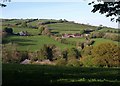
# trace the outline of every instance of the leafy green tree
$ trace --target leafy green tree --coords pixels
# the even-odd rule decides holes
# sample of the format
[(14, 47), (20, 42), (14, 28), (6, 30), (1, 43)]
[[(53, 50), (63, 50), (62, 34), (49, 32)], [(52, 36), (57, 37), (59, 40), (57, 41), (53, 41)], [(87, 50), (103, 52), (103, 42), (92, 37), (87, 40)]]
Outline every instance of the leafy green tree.
[(93, 46), (88, 46), (84, 47), (84, 49), (82, 51), (82, 56), (85, 56), (92, 55), (92, 52)]
[(46, 43), (43, 48), (43, 49), (45, 53), (44, 54), (48, 60), (49, 59), (51, 61), (52, 61), (58, 57), (56, 56), (61, 57), (61, 52), (60, 52), (58, 48), (57, 50), (57, 48), (54, 44), (50, 44), (46, 45)]
[[(100, 3), (95, 3), (94, 1), (88, 4), (91, 5), (92, 4), (93, 5), (93, 9), (92, 12), (94, 13), (98, 11), (100, 14), (105, 14), (106, 16), (107, 17), (114, 16), (118, 17), (116, 16), (120, 15), (120, 9), (119, 11), (120, 5), (120, 1), (118, 0), (114, 1), (116, 0), (106, 1), (108, 0), (96, 0)], [(117, 18), (116, 21), (120, 21), (120, 18)], [(111, 18), (111, 22), (112, 21), (116, 18)]]
[(80, 34), (84, 34), (85, 32), (86, 31), (82, 29), (81, 31), (80, 29)]
[(7, 32), (9, 34), (13, 34), (13, 29), (8, 27), (5, 27), (3, 31)]
[(57, 21), (59, 22), (57, 23), (61, 23), (65, 22), (61, 19)]
[(107, 43), (101, 43), (101, 44), (94, 47), (92, 51), (92, 55), (93, 55), (95, 62), (94, 60), (95, 65), (101, 66), (105, 66), (109, 67), (114, 66), (120, 66), (120, 55), (119, 57), (120, 47), (119, 46), (113, 43), (105, 42)]

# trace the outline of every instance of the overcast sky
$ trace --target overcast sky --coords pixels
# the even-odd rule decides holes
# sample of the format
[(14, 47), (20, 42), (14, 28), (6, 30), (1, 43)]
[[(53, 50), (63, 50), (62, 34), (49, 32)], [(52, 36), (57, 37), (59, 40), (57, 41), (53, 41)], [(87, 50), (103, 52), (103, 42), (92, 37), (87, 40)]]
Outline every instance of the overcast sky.
[[(91, 11), (93, 7), (88, 5), (88, 3), (89, 1), (82, 0), (81, 2), (15, 2), (7, 3), (7, 7), (3, 8), (2, 9), (2, 14), (1, 18), (31, 18), (48, 19), (66, 19), (71, 21), (75, 21), (75, 22), (87, 24), (99, 26), (101, 23), (104, 26), (112, 27), (117, 28), (118, 26), (119, 25), (115, 22), (111, 22), (110, 19), (111, 18), (106, 18), (105, 15), (102, 15), (98, 13), (92, 13)], [(30, 0), (32, 1), (34, 0)]]

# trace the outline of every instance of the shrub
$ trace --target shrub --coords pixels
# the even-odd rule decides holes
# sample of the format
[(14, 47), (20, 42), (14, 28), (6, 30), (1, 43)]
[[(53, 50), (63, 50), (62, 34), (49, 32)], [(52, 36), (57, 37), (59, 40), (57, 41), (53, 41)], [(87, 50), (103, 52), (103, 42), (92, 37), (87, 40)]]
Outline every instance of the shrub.
[(76, 59), (71, 59), (67, 61), (67, 65), (65, 66), (72, 66), (77, 67), (81, 66), (80, 61)]
[(20, 62), (25, 61), (23, 60), (28, 59), (28, 51), (22, 51), (20, 52), (21, 56)]
[(46, 35), (50, 36), (51, 34), (50, 30), (46, 27), (45, 28), (42, 32), (43, 35)]
[(39, 34), (41, 35), (43, 31), (45, 28), (44, 26), (41, 26), (37, 29), (39, 29)]
[(88, 46), (84, 47), (84, 49), (82, 51), (82, 56), (85, 56), (93, 54), (92, 53), (93, 46)]
[[(79, 59), (81, 57), (81, 53), (78, 49), (74, 48), (73, 48), (69, 50), (68, 53), (68, 59), (73, 59), (74, 58), (75, 59)], [(70, 58), (71, 56), (72, 58)]]
[(28, 55), (28, 59), (32, 60), (31, 61), (31, 62), (39, 60), (38, 59), (36, 56), (35, 52), (29, 52)]
[[(3, 48), (2, 48), (3, 50), (2, 50), (2, 61), (3, 61), (3, 63), (20, 63), (21, 60), (21, 52), (16, 49), (16, 46), (13, 45), (11, 46), (11, 45), (8, 45), (7, 47), (6, 46), (3, 46)], [(9, 47), (7, 48), (7, 47)], [(9, 49), (8, 49), (9, 48)]]
[(85, 30), (80, 30), (80, 34), (84, 34), (85, 32)]
[(67, 62), (68, 57), (68, 53), (67, 49), (62, 52), (63, 57)]
[(84, 46), (88, 45), (89, 47), (91, 45), (96, 41), (92, 40), (88, 40), (86, 41)]
[(95, 33), (91, 33), (90, 37), (91, 35), (91, 38), (103, 38), (105, 34), (106, 33), (100, 32), (93, 32)]
[(104, 36), (105, 39), (110, 39), (114, 41), (120, 41), (119, 35), (118, 34), (106, 33)]
[(45, 55), (45, 50), (43, 49), (38, 50), (40, 51), (36, 51), (36, 58), (40, 61), (46, 59), (47, 59)]
[(61, 58), (59, 59), (58, 59), (55, 61), (56, 65), (63, 66), (65, 66), (67, 63), (65, 59)]
[(6, 32), (9, 34), (13, 34), (13, 29), (11, 28), (5, 27), (4, 30)]
[(82, 66), (86, 67), (90, 67), (95, 66), (93, 63), (93, 57), (91, 55), (87, 55), (83, 57), (80, 59), (80, 60), (82, 64)]
[(21, 25), (21, 27), (27, 27), (27, 23), (26, 22), (22, 22)]
[(120, 66), (120, 55), (119, 57), (120, 47), (119, 46), (113, 43), (108, 43), (110, 42), (106, 43), (101, 43), (101, 44), (94, 47), (92, 51), (92, 55), (93, 55), (95, 61), (94, 62), (95, 65), (102, 66), (109, 66), (107, 67), (116, 66), (114, 65)]

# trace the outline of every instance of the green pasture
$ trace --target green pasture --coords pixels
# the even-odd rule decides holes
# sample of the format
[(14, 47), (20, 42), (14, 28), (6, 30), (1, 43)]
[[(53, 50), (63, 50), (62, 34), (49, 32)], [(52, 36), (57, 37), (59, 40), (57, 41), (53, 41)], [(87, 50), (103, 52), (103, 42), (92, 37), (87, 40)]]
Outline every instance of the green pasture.
[(13, 28), (13, 32), (16, 33), (18, 33), (22, 31), (26, 31), (31, 35), (38, 35), (39, 34), (39, 30), (37, 29), (28, 28), (24, 28), (20, 27), (22, 28), (15, 28), (17, 27)]
[(94, 45), (96, 45), (107, 42), (118, 44), (120, 42), (110, 40), (110, 39), (98, 38), (92, 39), (96, 42), (94, 42)]
[(15, 20), (6, 21), (2, 21), (3, 26), (5, 24), (12, 24), (13, 25), (17, 23), (21, 23), (27, 21), (22, 19), (17, 20), (19, 19), (13, 19)]
[(42, 22), (47, 22), (48, 21), (55, 22), (59, 20), (49, 19), (41, 19), (28, 23), (33, 26), (38, 26), (38, 24)]
[[(56, 41), (53, 39), (47, 36), (11, 36), (4, 39), (4, 40), (8, 42), (9, 43), (13, 42), (11, 43), (16, 44), (17, 44), (17, 49), (20, 50), (28, 50), (33, 51), (41, 49), (44, 45), (45, 44), (54, 44), (61, 49), (69, 48), (76, 47), (74, 46), (65, 44), (59, 43), (61, 42)], [(4, 44), (7, 45), (7, 44), (8, 43)]]
[[(30, 34), (34, 36), (9, 36), (5, 38), (3, 38), (3, 40), (5, 43), (5, 45), (9, 45), (6, 43), (12, 43), (17, 45), (18, 50), (29, 50), (33, 51), (38, 50), (43, 47), (44, 44), (54, 44), (60, 48), (61, 49), (70, 48), (75, 47), (75, 46), (67, 44), (63, 44), (47, 36), (41, 36), (37, 35), (39, 34), (39, 29), (28, 28), (26, 27), (27, 28), (19, 27), (12, 27), (13, 29), (13, 31), (15, 34), (20, 32), (21, 31), (26, 31)], [(53, 30), (50, 31), (55, 32), (57, 32), (61, 34), (68, 33), (80, 33), (81, 30), (86, 29), (94, 29), (97, 27), (88, 25), (81, 24), (77, 24), (68, 22), (63, 22), (65, 23), (57, 23), (51, 24), (47, 24), (47, 26)], [(99, 38), (94, 39), (92, 40), (95, 40), (94, 46), (95, 45), (105, 42), (113, 42), (117, 44), (118, 42), (107, 39)], [(59, 20), (54, 20), (50, 19), (52, 20), (44, 19), (41, 19), (28, 23), (34, 26), (35, 25), (36, 27), (36, 24), (40, 23), (38, 22), (53, 21), (57, 21)], [(79, 42), (77, 41), (84, 42), (85, 40), (85, 38), (67, 38), (68, 41), (74, 41)], [(14, 24), (13, 23), (25, 21), (26, 20), (14, 20), (10, 21), (7, 21), (2, 23), (9, 23), (12, 24), (10, 23)], [(104, 28), (103, 31), (105, 30)], [(3, 27), (4, 29), (4, 26)]]
[(118, 86), (120, 83), (120, 68), (94, 68), (76, 67), (72, 67), (56, 66), (38, 65), (29, 65), (11, 64), (3, 64), (2, 68), (3, 74), (2, 76), (3, 78), (2, 82), (3, 80), (2, 86)]
[[(98, 38), (93, 38), (95, 39), (91, 39), (95, 41), (93, 45), (97, 45), (105, 42), (109, 42), (117, 44), (120, 42), (109, 40), (111, 39)], [(85, 42), (87, 40), (84, 38), (67, 38), (68, 42), (69, 41), (81, 42)]]
[(79, 24), (70, 23), (66, 22), (68, 23), (63, 23), (49, 24), (48, 27), (50, 27), (52, 29), (62, 31), (79, 31), (83, 29), (95, 29), (95, 27), (91, 26), (90, 26)]

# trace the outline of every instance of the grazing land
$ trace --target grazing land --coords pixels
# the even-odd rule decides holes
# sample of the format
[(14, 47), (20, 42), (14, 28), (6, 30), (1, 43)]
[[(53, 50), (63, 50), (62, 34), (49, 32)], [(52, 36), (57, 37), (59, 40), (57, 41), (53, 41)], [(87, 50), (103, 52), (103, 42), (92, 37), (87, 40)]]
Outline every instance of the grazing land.
[[(11, 42), (16, 44), (18, 48), (18, 50), (24, 50), (24, 51), (28, 49), (30, 49), (32, 51), (38, 50), (40, 48), (45, 44), (54, 44), (60, 48), (61, 49), (67, 48), (69, 49), (76, 46), (72, 45), (66, 44), (61, 44), (61, 42), (58, 42), (51, 38), (46, 36), (38, 36), (39, 32), (39, 29), (35, 29), (31, 27), (23, 27), (19, 25), (23, 24), (21, 23), (29, 20), (25, 19), (27, 20), (14, 20), (14, 19), (10, 21), (3, 21), (3, 28), (7, 26), (7, 27), (11, 27), (13, 28), (13, 32), (15, 33), (19, 33), (21, 31), (26, 31), (30, 34), (34, 36), (25, 37), (23, 36), (9, 36), (5, 38), (3, 38), (3, 43), (6, 44), (11, 43)], [(46, 24), (47, 27), (51, 29), (51, 32), (56, 33), (59, 35), (67, 33), (70, 34), (80, 33), (83, 30), (90, 29), (94, 30), (98, 27), (94, 26), (92, 26), (83, 24), (79, 24), (71, 22), (65, 22), (61, 23), (58, 23)], [(39, 22), (47, 22), (49, 21), (54, 22), (58, 22), (58, 20), (54, 20), (40, 19), (41, 20), (37, 20), (29, 22), (28, 25), (34, 26), (32, 27), (38, 26)], [(94, 44), (96, 45), (103, 42), (113, 42), (117, 44), (119, 42), (115, 41), (114, 41), (102, 38), (97, 38), (92, 40), (95, 40), (95, 43)], [(66, 39), (69, 41), (73, 41), (78, 42), (78, 41), (82, 42), (86, 41), (84, 37), (80, 38), (70, 38)], [(101, 31), (107, 32), (107, 30), (114, 31), (112, 32), (117, 31), (119, 31), (111, 28), (106, 28), (106, 27), (101, 30), (98, 30), (98, 32), (103, 32)], [(10, 25), (12, 26), (8, 26), (8, 24)], [(18, 23), (18, 25), (15, 24)]]

